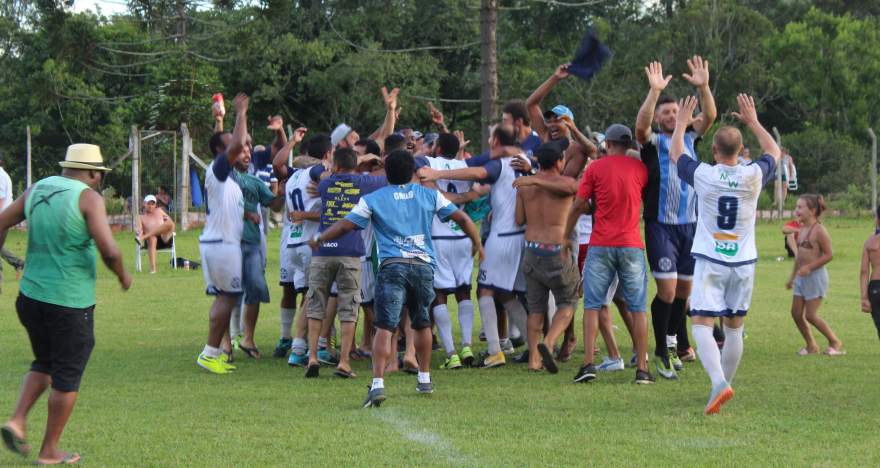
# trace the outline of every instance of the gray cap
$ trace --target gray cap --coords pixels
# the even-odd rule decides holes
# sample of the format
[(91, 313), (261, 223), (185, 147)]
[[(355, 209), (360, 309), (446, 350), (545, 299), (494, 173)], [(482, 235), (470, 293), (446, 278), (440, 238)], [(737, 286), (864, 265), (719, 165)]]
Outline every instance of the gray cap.
[(620, 124), (613, 124), (605, 131), (605, 141), (609, 141), (629, 146), (633, 144), (633, 138), (631, 130), (627, 126)]

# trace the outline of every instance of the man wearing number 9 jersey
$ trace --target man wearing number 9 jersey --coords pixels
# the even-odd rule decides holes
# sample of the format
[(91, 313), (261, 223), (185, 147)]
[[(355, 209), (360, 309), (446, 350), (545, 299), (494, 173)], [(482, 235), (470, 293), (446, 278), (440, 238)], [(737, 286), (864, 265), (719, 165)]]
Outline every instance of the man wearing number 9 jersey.
[[(764, 154), (760, 159), (748, 165), (738, 165), (737, 157), (742, 149), (742, 135), (736, 127), (723, 127), (714, 135), (712, 149), (715, 165), (700, 163), (684, 156), (684, 132), (692, 120), (697, 101), (692, 95), (681, 101), (669, 153), (677, 166), (679, 177), (694, 188), (699, 200), (697, 229), (692, 251), (696, 261), (690, 303), (693, 335), (697, 345), (697, 353), (712, 382), (712, 389), (704, 414), (717, 414), (722, 405), (733, 397), (732, 382), (743, 351), (743, 321), (750, 304), (757, 253), (754, 232), (757, 202), (761, 189), (772, 177), (780, 156), (780, 148), (758, 121), (753, 98), (741, 93), (738, 98), (740, 112), (732, 113), (757, 137)], [(713, 321), (722, 316), (725, 338), (724, 350), (720, 352), (713, 336)]]

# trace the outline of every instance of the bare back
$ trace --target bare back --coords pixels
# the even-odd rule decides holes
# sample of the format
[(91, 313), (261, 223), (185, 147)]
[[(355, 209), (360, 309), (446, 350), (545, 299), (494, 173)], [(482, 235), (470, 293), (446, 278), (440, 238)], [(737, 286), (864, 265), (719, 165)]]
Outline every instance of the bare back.
[(865, 249), (871, 269), (870, 280), (880, 280), (880, 235), (874, 235), (865, 242)]
[[(518, 188), (525, 209), (526, 225), (525, 240), (530, 241), (551, 244), (563, 244), (565, 239), (565, 231), (568, 215), (574, 200), (573, 196), (560, 196), (549, 192), (544, 189), (532, 186)], [(545, 178), (551, 180), (555, 178), (564, 179), (560, 176), (550, 176)]]

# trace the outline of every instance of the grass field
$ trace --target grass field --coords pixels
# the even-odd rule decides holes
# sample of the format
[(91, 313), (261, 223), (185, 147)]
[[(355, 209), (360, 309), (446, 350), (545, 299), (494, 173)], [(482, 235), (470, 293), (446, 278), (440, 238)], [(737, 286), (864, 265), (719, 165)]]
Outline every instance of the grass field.
[[(776, 262), (783, 243), (776, 225), (759, 225), (759, 259), (752, 309), (746, 323), (745, 355), (735, 382), (736, 396), (716, 418), (701, 415), (710, 385), (699, 363), (689, 363), (678, 382), (660, 381), (651, 386), (632, 385), (633, 370), (602, 376), (594, 383), (576, 386), (570, 382), (582, 358), (582, 348), (556, 375), (528, 373), (524, 366), (512, 365), (496, 370), (433, 371), (436, 393), (417, 396), (414, 376), (392, 375), (385, 381), (389, 399), (380, 409), (366, 410), (359, 408), (370, 380), (366, 361), (354, 364), (359, 378), (343, 382), (326, 369), (318, 380), (305, 380), (302, 371), (270, 357), (255, 362), (238, 355), (239, 372), (228, 376), (209, 375), (193, 362), (205, 341), (209, 298), (205, 296), (201, 272), (161, 270), (158, 275), (136, 274), (132, 290), (124, 295), (106, 269), (99, 270), (96, 328), (97, 344), (83, 381), (80, 398), (61, 445), (82, 454), (84, 464), (97, 466), (438, 465), (498, 466), (503, 465), (741, 465), (880, 466), (880, 343), (869, 316), (859, 311), (858, 269), (862, 242), (873, 229), (871, 220), (828, 220), (836, 258), (830, 263), (831, 291), (820, 312), (846, 344), (847, 357), (795, 356), (803, 343), (789, 315), (791, 295), (783, 288), (792, 262)], [(27, 337), (13, 310), (17, 287), (7, 264), (0, 307), (0, 412), (4, 418), (12, 411), (22, 376), (32, 360)], [(269, 356), (277, 338), (279, 287), (272, 286), (273, 303), (264, 307), (256, 341)], [(39, 444), (45, 422), (45, 398), (29, 418), (31, 443)], [(178, 236), (180, 256), (198, 258), (197, 231)], [(25, 249), (25, 235), (12, 232), (6, 246), (21, 254)], [(277, 249), (270, 248), (268, 278), (277, 285)], [(133, 243), (127, 235), (116, 238), (127, 253), (127, 266), (132, 269)], [(9, 452), (1, 452), (0, 465), (22, 463)], [(618, 331), (618, 341), (629, 347), (625, 331)], [(434, 368), (441, 362), (440, 352), (434, 355)], [(269, 243), (277, 245), (277, 231)]]

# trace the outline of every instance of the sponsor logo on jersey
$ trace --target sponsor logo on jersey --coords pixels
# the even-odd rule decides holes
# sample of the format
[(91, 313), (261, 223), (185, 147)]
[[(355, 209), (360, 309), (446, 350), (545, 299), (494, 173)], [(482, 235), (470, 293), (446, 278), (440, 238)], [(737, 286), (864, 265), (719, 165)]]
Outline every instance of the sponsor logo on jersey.
[(735, 256), (738, 252), (739, 248), (738, 240), (739, 236), (735, 234), (727, 233), (719, 233), (721, 232), (712, 234), (715, 240), (715, 252), (719, 253), (726, 256), (731, 257)]

